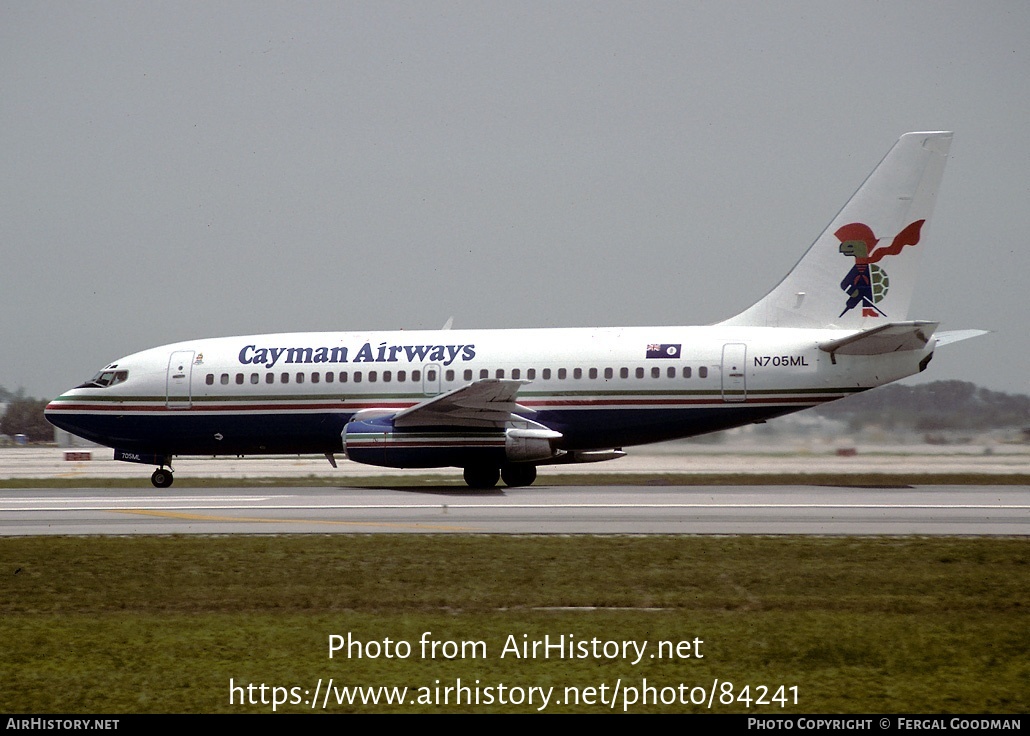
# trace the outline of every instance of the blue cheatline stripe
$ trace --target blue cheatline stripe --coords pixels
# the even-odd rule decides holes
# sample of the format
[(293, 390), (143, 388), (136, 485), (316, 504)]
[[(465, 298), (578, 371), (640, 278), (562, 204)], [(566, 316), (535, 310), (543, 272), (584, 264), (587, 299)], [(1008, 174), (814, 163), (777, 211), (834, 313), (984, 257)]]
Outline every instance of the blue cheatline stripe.
[[(180, 455), (211, 455), (339, 452), (342, 448), (341, 432), (353, 412), (338, 409), (331, 411), (199, 412), (190, 410), (149, 412), (55, 412), (50, 418), (64, 429), (90, 440), (127, 450)], [(568, 449), (590, 449), (626, 446), (696, 435), (775, 417), (801, 409), (807, 404), (755, 404), (711, 402), (704, 405), (633, 407), (605, 406), (560, 406), (541, 408), (532, 418), (564, 435), (558, 446)]]

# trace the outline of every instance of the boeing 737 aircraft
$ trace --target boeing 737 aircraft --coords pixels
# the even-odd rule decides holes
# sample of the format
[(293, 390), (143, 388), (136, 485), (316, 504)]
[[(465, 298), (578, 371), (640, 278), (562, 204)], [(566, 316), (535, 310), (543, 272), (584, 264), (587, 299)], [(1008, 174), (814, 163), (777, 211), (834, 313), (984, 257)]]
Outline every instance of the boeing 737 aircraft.
[(151, 478), (156, 487), (170, 487), (172, 456), (319, 453), (335, 467), (338, 453), (355, 462), (394, 468), (459, 467), (472, 488), (490, 488), (501, 478), (511, 487), (533, 484), (539, 465), (603, 461), (623, 456), (625, 447), (697, 435), (766, 420), (882, 385), (925, 370), (937, 346), (982, 334), (980, 330), (937, 333), (938, 322), (907, 320), (909, 304), (952, 134), (924, 131), (903, 136), (791, 271), (767, 296), (736, 316), (711, 326), (303, 333), (200, 339), (153, 348), (119, 359), (47, 405), (47, 420), (71, 433), (114, 448), (116, 459), (159, 466)]

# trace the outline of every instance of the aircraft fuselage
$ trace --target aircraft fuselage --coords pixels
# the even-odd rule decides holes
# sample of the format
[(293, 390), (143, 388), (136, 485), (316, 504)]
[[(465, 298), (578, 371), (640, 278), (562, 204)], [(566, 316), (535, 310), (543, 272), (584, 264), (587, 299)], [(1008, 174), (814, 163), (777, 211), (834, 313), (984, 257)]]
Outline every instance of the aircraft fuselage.
[(358, 333), (295, 333), (194, 340), (151, 349), (123, 358), (101, 372), (124, 373), (124, 378), (109, 386), (85, 386), (68, 391), (50, 404), (47, 418), (60, 427), (101, 444), (150, 454), (179, 455), (342, 452), (341, 431), (354, 414), (363, 409), (402, 410), (439, 394), (485, 378), (525, 381), (517, 399), (529, 418), (563, 434), (554, 446), (568, 451), (615, 448), (691, 436), (772, 418), (861, 391), (918, 372), (921, 361), (933, 348), (887, 356), (830, 356), (817, 345), (853, 331), (776, 328), (699, 327), (637, 327)]

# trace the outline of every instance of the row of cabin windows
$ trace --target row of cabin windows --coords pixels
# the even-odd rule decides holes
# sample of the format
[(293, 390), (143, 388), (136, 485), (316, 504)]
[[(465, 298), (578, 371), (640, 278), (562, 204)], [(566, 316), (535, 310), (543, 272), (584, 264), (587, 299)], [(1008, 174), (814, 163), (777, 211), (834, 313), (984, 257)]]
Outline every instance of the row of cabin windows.
[[(380, 371), (371, 370), (364, 374), (368, 382), (405, 382), (409, 375), (408, 371)], [(322, 382), (324, 377), (319, 371), (310, 374), (282, 372), (278, 376), (278, 383), (287, 384), (292, 382), (302, 384), (309, 380), (314, 384)], [(582, 379), (585, 373), (589, 379), (596, 379), (601, 375), (607, 380), (614, 379), (616, 369), (608, 367), (601, 370), (597, 368), (572, 368), (571, 375), (574, 380)], [(363, 371), (341, 372), (325, 372), (324, 383), (363, 382)], [(648, 372), (644, 367), (636, 367), (632, 373), (636, 379), (644, 379), (648, 374), (654, 379), (662, 378), (662, 367), (653, 365)], [(693, 374), (691, 366), (679, 368), (669, 365), (665, 370), (666, 378), (691, 378)], [(558, 380), (566, 380), (569, 376), (569, 369), (560, 368), (554, 371)], [(526, 380), (536, 380), (538, 371), (534, 367), (524, 370)], [(464, 381), (473, 381), (476, 372), (471, 369), (464, 369), (462, 376)], [(456, 380), (456, 370), (449, 369), (444, 372), (444, 380), (450, 382)], [(275, 384), (277, 374), (269, 371), (264, 377), (264, 384)], [(510, 379), (523, 379), (523, 370), (516, 368), (510, 370)], [(551, 380), (552, 369), (544, 368), (539, 371), (541, 380)], [(244, 385), (248, 380), (245, 374), (237, 373), (234, 378), (236, 385)], [(620, 379), (629, 379), (631, 370), (627, 367), (621, 367), (618, 371)], [(491, 378), (491, 370), (481, 368), (478, 372), (478, 380)], [(437, 371), (429, 368), (426, 372), (426, 381), (437, 381)], [(255, 385), (261, 382), (260, 373), (250, 373), (248, 382)], [(697, 371), (698, 378), (708, 378), (708, 366), (700, 366)], [(417, 382), (422, 380), (421, 371), (411, 370), (410, 381)], [(495, 369), (492, 378), (502, 379), (506, 377), (506, 369)], [(230, 374), (222, 373), (219, 382), (223, 385), (230, 384)], [(215, 374), (206, 374), (206, 385), (215, 385)]]
[[(290, 383), (292, 374), (294, 383), (302, 384), (310, 378), (310, 382), (316, 384), (322, 382), (323, 378), (322, 374), (318, 372), (308, 374), (301, 372), (294, 374), (287, 372), (278, 373), (279, 383), (286, 384)], [(277, 374), (270, 372), (265, 374), (264, 384), (275, 384)], [(337, 379), (337, 373), (327, 372), (324, 376), (324, 383), (334, 383)], [(392, 371), (382, 371), (382, 382), (390, 382), (394, 380), (394, 375)], [(362, 382), (362, 371), (354, 371), (350, 376), (350, 380), (356, 383)], [(249, 383), (258, 385), (261, 381), (260, 374), (252, 372), (249, 376)], [(413, 369), (410, 373), (410, 380), (416, 382), (421, 381), (421, 371)], [(396, 381), (403, 382), (407, 380), (408, 372), (402, 370), (396, 372)], [(243, 385), (247, 380), (244, 373), (236, 373), (235, 378), (236, 385)], [(378, 371), (369, 371), (366, 378), (370, 382), (376, 382), (379, 378)], [(347, 371), (341, 371), (338, 375), (339, 383), (345, 383), (349, 380)], [(230, 382), (230, 376), (227, 372), (220, 375), (220, 383), (227, 386)], [(206, 385), (213, 385), (215, 381), (215, 374), (206, 374)], [(427, 380), (436, 380), (436, 371), (431, 370), (427, 372)]]

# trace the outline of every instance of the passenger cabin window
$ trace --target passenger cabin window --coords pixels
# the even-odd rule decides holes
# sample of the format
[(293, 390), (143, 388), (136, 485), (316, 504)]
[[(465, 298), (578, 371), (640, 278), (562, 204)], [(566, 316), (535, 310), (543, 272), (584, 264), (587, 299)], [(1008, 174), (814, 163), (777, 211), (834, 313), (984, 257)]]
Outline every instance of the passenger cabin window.
[(229, 376), (227, 373), (223, 373), (220, 377), (220, 383), (223, 385), (228, 385), (229, 381)]
[(253, 372), (250, 376), (250, 383), (255, 385), (259, 383), (259, 374)]
[(520, 369), (515, 368), (517, 369), (512, 369), (511, 374), (511, 378), (514, 379), (520, 379), (521, 373)]
[(629, 370), (627, 367), (623, 367), (621, 368), (620, 369), (620, 378), (625, 379), (629, 377)]
[(552, 373), (550, 368), (543, 368), (542, 371), (542, 380), (550, 380)]
[(285, 372), (281, 374), (280, 378), (280, 382), (284, 384), (288, 384), (289, 382), (289, 374)]
[(691, 376), (692, 371), (691, 367), (687, 366), (683, 368), (682, 374), (684, 378), (690, 378)]
[(235, 377), (235, 381), (237, 385), (243, 385), (244, 381), (244, 374), (240, 373), (238, 373)]
[(274, 384), (275, 380), (275, 378), (274, 374), (269, 372), (270, 373), (266, 373), (265, 379), (265, 383), (268, 384)]
[(205, 381), (206, 385), (213, 385), (214, 383), (214, 374), (207, 374), (206, 377)]
[(566, 379), (567, 375), (567, 370), (564, 368), (559, 368), (557, 374), (558, 379), (562, 380)]
[(644, 378), (644, 370), (642, 367), (638, 367), (635, 371), (635, 375), (637, 379), (641, 379)]
[(707, 366), (699, 367), (698, 374), (699, 378), (707, 378), (708, 374), (708, 370)]
[(530, 368), (528, 369), (527, 370), (527, 379), (532, 380), (536, 378), (536, 369), (534, 368)]
[(445, 380), (449, 382), (454, 381), (455, 375), (454, 370), (448, 369), (445, 373)]
[(470, 369), (465, 369), (463, 373), (463, 380), (468, 381), (472, 381), (473, 371)]

